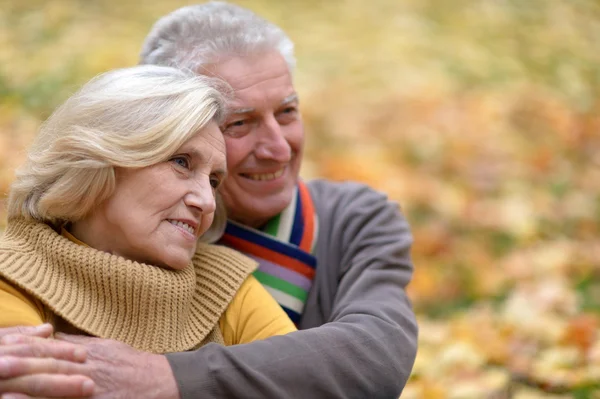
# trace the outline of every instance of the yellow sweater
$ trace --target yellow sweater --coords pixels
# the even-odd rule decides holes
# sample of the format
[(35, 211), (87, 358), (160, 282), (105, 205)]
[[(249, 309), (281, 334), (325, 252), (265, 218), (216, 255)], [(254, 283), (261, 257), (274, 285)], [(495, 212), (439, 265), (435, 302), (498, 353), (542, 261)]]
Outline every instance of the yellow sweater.
[[(248, 276), (238, 289), (233, 298), (218, 321), (225, 345), (242, 344), (276, 335), (285, 334), (295, 330), (294, 325), (280, 307), (270, 295), (254, 277)], [(41, 302), (14, 285), (0, 277), (0, 327), (5, 327), (21, 325), (35, 325), (50, 321), (51, 314)], [(81, 245), (85, 245), (67, 232), (63, 230), (62, 235), (71, 241)]]

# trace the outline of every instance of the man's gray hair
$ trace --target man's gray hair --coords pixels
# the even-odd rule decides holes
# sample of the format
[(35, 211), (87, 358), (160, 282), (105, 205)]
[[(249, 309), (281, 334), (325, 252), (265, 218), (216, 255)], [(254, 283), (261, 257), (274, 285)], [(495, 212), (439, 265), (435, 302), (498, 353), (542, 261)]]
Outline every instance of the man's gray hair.
[(284, 57), (291, 74), (295, 68), (294, 45), (282, 29), (245, 8), (224, 2), (214, 1), (203, 4), (183, 7), (163, 17), (156, 22), (145, 39), (140, 56), (140, 64), (155, 64), (190, 70), (202, 74), (201, 68), (206, 65), (217, 63), (229, 57), (242, 56), (277, 51)]

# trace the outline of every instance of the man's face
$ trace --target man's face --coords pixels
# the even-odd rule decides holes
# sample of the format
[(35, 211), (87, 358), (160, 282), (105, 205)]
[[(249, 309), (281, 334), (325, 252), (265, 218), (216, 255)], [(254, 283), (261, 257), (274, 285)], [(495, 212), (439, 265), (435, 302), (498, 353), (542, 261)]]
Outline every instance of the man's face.
[(229, 105), (231, 113), (222, 128), (226, 143), (228, 175), (220, 191), (223, 197), (230, 218), (250, 226), (258, 227), (283, 210), (291, 202), (299, 174), (302, 155), (304, 135), (303, 126), (298, 107), (298, 100), (287, 65), (279, 52), (243, 57), (234, 57), (208, 67), (208, 74), (223, 79), (229, 83), (234, 90), (234, 97)]

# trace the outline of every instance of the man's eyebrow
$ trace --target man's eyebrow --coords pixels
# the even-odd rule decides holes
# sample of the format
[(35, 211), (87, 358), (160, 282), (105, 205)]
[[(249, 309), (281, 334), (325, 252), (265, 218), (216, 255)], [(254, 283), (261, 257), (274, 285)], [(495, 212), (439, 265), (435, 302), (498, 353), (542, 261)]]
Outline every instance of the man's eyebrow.
[(255, 108), (238, 108), (236, 109), (232, 109), (228, 112), (231, 114), (243, 114), (250, 113), (255, 111)]
[(285, 98), (286, 99), (282, 100), (281, 105), (285, 105), (289, 104), (293, 102), (298, 102), (298, 97), (297, 93), (293, 93)]
[[(237, 108), (230, 109), (229, 114), (234, 114), (234, 115), (250, 113), (255, 112), (255, 108), (248, 107), (248, 108)], [(285, 98), (281, 101), (280, 105), (286, 105), (294, 102), (298, 102), (298, 97), (297, 93), (293, 93)]]

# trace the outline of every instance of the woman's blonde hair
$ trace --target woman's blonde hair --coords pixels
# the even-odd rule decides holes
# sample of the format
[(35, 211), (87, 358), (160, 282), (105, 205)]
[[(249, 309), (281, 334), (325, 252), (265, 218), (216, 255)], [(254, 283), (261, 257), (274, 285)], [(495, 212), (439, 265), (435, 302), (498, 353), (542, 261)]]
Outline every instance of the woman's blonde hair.
[[(191, 74), (171, 67), (145, 65), (110, 71), (91, 80), (54, 112), (42, 126), (29, 151), (27, 161), (17, 171), (8, 199), (8, 216), (29, 218), (55, 225), (77, 221), (85, 216), (97, 205), (111, 196), (115, 187), (115, 167), (140, 168), (166, 160), (183, 144), (211, 121), (221, 122), (225, 111), (224, 83), (208, 77)], [(222, 232), (226, 219), (223, 206), (219, 205), (213, 226), (207, 234), (212, 239)]]

